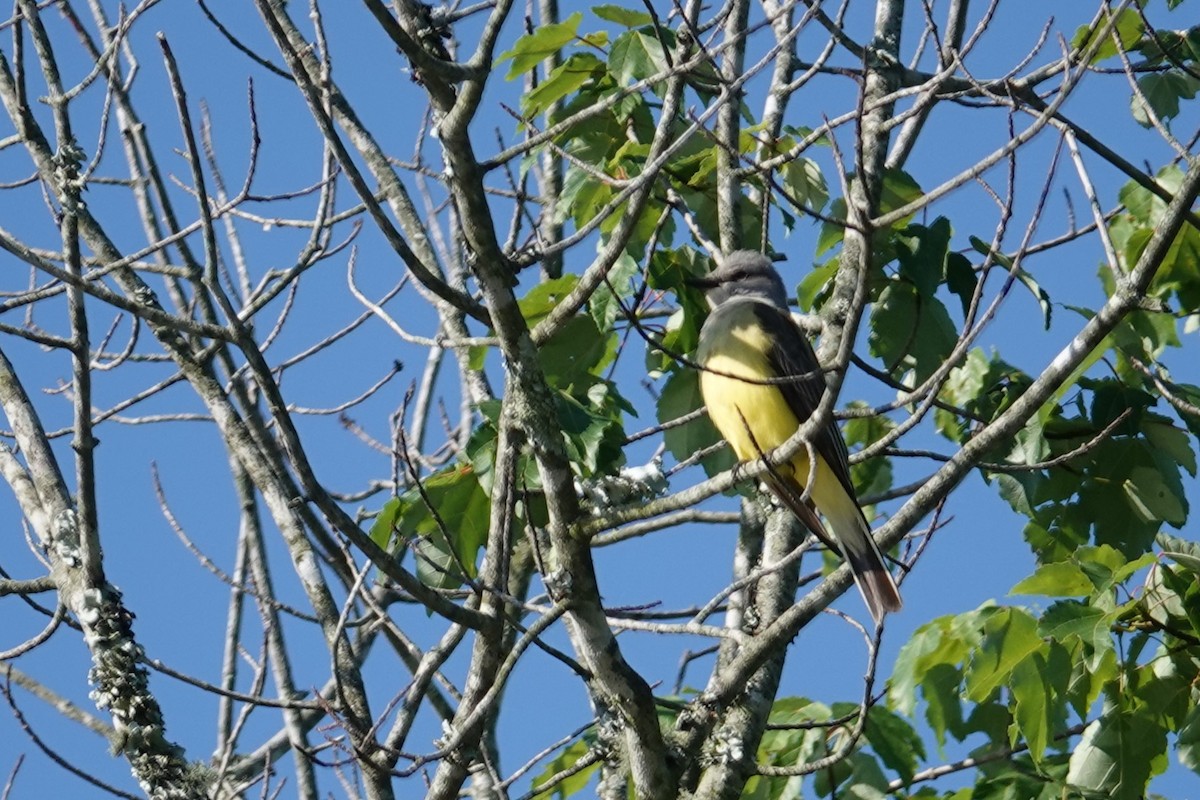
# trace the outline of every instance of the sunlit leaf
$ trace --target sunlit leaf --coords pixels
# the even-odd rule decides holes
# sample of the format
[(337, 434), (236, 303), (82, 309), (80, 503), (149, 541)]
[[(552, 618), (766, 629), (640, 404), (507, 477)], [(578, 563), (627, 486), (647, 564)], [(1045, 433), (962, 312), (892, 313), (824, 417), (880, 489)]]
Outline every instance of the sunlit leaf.
[(1125, 8), (1118, 14), (1110, 29), (1107, 15), (1101, 15), (1094, 26), (1082, 25), (1076, 31), (1071, 41), (1072, 48), (1077, 51), (1082, 51), (1093, 44), (1093, 39), (1098, 36), (1104, 37), (1099, 43), (1089, 63), (1094, 64), (1117, 55), (1118, 47), (1109, 31), (1115, 31), (1122, 50), (1129, 50), (1140, 40), (1144, 28), (1140, 15), (1132, 9)]
[[(922, 197), (923, 193), (918, 182), (908, 173), (898, 169), (890, 168), (885, 171), (880, 193), (879, 209), (880, 213), (888, 213), (914, 202)], [(909, 217), (895, 224), (901, 226), (907, 224)]]
[(801, 309), (805, 311), (811, 311), (818, 307), (832, 287), (832, 281), (837, 272), (838, 265), (836, 259), (832, 259), (825, 264), (816, 266), (801, 280), (797, 290), (798, 301)]
[(1014, 718), (1015, 728), (1028, 746), (1030, 755), (1035, 763), (1039, 763), (1055, 734), (1065, 726), (1066, 715), (1065, 689), (1071, 674), (1071, 664), (1066, 650), (1061, 647), (1050, 647), (1041, 652), (1035, 652), (1015, 666), (1008, 682), (1014, 699)]
[(607, 280), (598, 287), (589, 300), (589, 311), (599, 331), (606, 331), (610, 329), (620, 313), (620, 304), (617, 299), (624, 301), (632, 296), (634, 288), (632, 280), (641, 271), (638, 263), (626, 252), (622, 252), (608, 272)]
[(1069, 562), (1054, 562), (1039, 566), (1035, 573), (1016, 584), (1009, 592), (1014, 595), (1027, 594), (1036, 594), (1061, 597), (1078, 596), (1088, 596), (1095, 587), (1077, 564)]
[(523, 298), (518, 299), (518, 305), (528, 325), (532, 327), (538, 323), (556, 307), (570, 292), (578, 282), (578, 276), (570, 274), (536, 284)]
[(819, 166), (815, 161), (805, 158), (798, 158), (787, 162), (782, 169), (781, 173), (792, 200), (796, 202), (800, 208), (805, 208), (820, 212), (829, 200), (828, 187)]
[(594, 745), (590, 738), (585, 738), (572, 743), (553, 759), (548, 762), (545, 769), (531, 782), (535, 798), (559, 798), (564, 800), (580, 793), (587, 787), (602, 762), (598, 759), (544, 790), (539, 788), (547, 785), (552, 778), (573, 768), (586, 756)]
[(406, 546), (414, 552), (417, 576), (425, 583), (436, 588), (457, 588), (465, 577), (474, 577), (477, 557), (487, 535), (490, 500), (481, 487), (473, 469), (468, 465), (455, 465), (421, 480), (420, 488), (414, 487), (400, 496), (400, 507), (396, 527)]
[(521, 37), (516, 41), (512, 49), (500, 55), (497, 61), (513, 60), (506, 78), (511, 80), (522, 75), (535, 67), (547, 58), (575, 40), (578, 28), (583, 18), (582, 12), (576, 12), (562, 22), (541, 25), (532, 32)]
[(1043, 644), (1037, 633), (1037, 621), (1023, 609), (1005, 608), (999, 610), (987, 620), (981, 645), (972, 655), (966, 674), (967, 697), (977, 702), (983, 701), (1006, 681), (1017, 664), (1041, 648)]
[(594, 55), (586, 52), (573, 54), (553, 70), (536, 88), (522, 96), (521, 103), (522, 112), (529, 117), (537, 116), (552, 104), (580, 88), (584, 84), (598, 75), (605, 65)]
[(370, 537), (380, 548), (387, 548), (402, 509), (400, 498), (392, 498), (384, 506), (377, 515), (369, 532)]
[(604, 4), (591, 7), (592, 12), (598, 17), (628, 28), (633, 28), (651, 24), (654, 20), (648, 13), (630, 8), (611, 4)]
[(1038, 623), (1039, 635), (1055, 640), (1073, 649), (1076, 643), (1082, 645), (1084, 661), (1089, 669), (1096, 670), (1104, 653), (1113, 649), (1111, 627), (1114, 621), (1114, 614), (1084, 602), (1067, 600), (1054, 603), (1043, 614)]
[(1156, 538), (1156, 543), (1163, 548), (1163, 555), (1170, 558), (1196, 575), (1200, 575), (1200, 543), (1183, 539), (1166, 533), (1160, 533)]
[(666, 72), (669, 65), (661, 43), (657, 37), (640, 30), (631, 30), (623, 33), (614, 41), (609, 54), (608, 67), (620, 86), (624, 86)]

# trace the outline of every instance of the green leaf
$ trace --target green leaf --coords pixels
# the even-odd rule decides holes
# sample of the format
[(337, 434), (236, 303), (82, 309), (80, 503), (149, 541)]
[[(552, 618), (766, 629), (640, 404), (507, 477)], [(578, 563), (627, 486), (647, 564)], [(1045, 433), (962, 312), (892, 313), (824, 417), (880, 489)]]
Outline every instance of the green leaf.
[(587, 787), (595, 773), (603, 762), (598, 760), (576, 772), (545, 791), (539, 791), (539, 787), (545, 785), (554, 776), (575, 767), (584, 756), (588, 754), (593, 744), (588, 736), (573, 743), (563, 750), (561, 754), (547, 763), (546, 768), (533, 780), (532, 785), (536, 798), (544, 798), (553, 797), (563, 799), (580, 793)]
[[(1200, 30), (1194, 27), (1189, 30), (1170, 30), (1160, 29), (1154, 32), (1154, 36), (1146, 36), (1137, 43), (1136, 48), (1146, 59), (1156, 65), (1162, 64), (1165, 60), (1176, 61), (1200, 61)], [(1166, 7), (1172, 11), (1185, 0), (1166, 0)]]
[(426, 585), (438, 589), (454, 589), (460, 587), (464, 578), (462, 571), (456, 563), (452, 544), (441, 529), (435, 528), (428, 532), (410, 539), (410, 547), (415, 555), (417, 577)]
[(1099, 430), (1113, 422), (1121, 415), (1130, 414), (1128, 421), (1117, 431), (1128, 434), (1135, 432), (1141, 424), (1144, 411), (1155, 403), (1155, 398), (1149, 393), (1117, 381), (1108, 379), (1096, 380), (1084, 378), (1079, 383), (1083, 388), (1092, 390), (1092, 400), (1089, 411), (1089, 416), (1094, 426)]
[[(1182, 306), (1191, 309), (1200, 306), (1200, 233), (1191, 226), (1184, 226), (1172, 243), (1151, 285), (1151, 294), (1161, 298), (1174, 291)], [(1131, 181), (1120, 190), (1119, 197), (1130, 213), (1116, 217), (1110, 225), (1114, 243), (1120, 248), (1118, 254), (1124, 261), (1127, 270), (1141, 255), (1154, 230), (1165, 214), (1166, 203)], [(1159, 171), (1155, 182), (1169, 193), (1175, 194), (1183, 179), (1183, 173), (1177, 166), (1171, 165)]]
[[(1185, 401), (1193, 405), (1200, 405), (1200, 386), (1185, 383), (1183, 384), (1176, 384), (1173, 388), (1176, 394)], [(1188, 414), (1189, 415), (1181, 415), (1184, 423), (1193, 436), (1200, 437), (1200, 417)]]
[(518, 306), (528, 325), (533, 327), (552, 311), (574, 288), (578, 282), (578, 276), (571, 274), (566, 274), (558, 278), (544, 281), (534, 287), (522, 298), (518, 300)]
[[(1047, 757), (1036, 763), (1027, 756), (1015, 756), (1010, 758), (988, 761), (980, 765), (975, 784), (963, 800), (1083, 800), (1082, 796), (1068, 790), (1063, 783), (1067, 767), (1065, 757), (1057, 756)], [(979, 750), (974, 754), (985, 756), (990, 752), (986, 750)]]
[(589, 300), (589, 311), (599, 331), (610, 331), (620, 311), (620, 305), (616, 298), (624, 300), (632, 296), (634, 290), (633, 279), (640, 271), (637, 261), (626, 252), (622, 252), (609, 270), (607, 282), (601, 283)]
[(1173, 513), (1180, 509), (1160, 494), (1182, 480), (1175, 466), (1173, 476), (1151, 474), (1164, 467), (1146, 447), (1144, 442), (1129, 439), (1107, 440), (1093, 451), (1085, 479), (1079, 486), (1077, 499), (1068, 509), (1069, 518), (1073, 525), (1090, 526), (1094, 541), (1098, 544), (1110, 545), (1131, 558), (1147, 552), (1161, 523), (1152, 509), (1162, 507)]
[(1197, 461), (1196, 454), (1191, 445), (1191, 440), (1186, 431), (1176, 427), (1168, 419), (1152, 416), (1142, 427), (1143, 434), (1155, 451), (1170, 457), (1172, 461), (1182, 466), (1195, 478), (1197, 472)]
[(828, 291), (832, 289), (832, 282), (837, 272), (838, 266), (837, 259), (830, 259), (826, 264), (815, 266), (801, 281), (797, 289), (798, 301), (801, 309), (808, 312), (822, 304)]
[(989, 702), (981, 703), (972, 708), (965, 723), (965, 729), (971, 733), (979, 733), (986, 737), (989, 743), (988, 749), (1009, 743), (1011, 739), (1012, 714), (1007, 704), (999, 701), (999, 693), (996, 698)]
[(1147, 103), (1159, 121), (1165, 123), (1179, 115), (1181, 99), (1192, 100), (1200, 88), (1200, 80), (1179, 70), (1171, 70), (1163, 73), (1151, 73), (1138, 78), (1138, 84), (1141, 91), (1141, 96), (1135, 93), (1131, 97), (1131, 109), (1134, 119), (1142, 126), (1148, 128), (1153, 124), (1146, 108)]
[(900, 367), (914, 372), (915, 383), (920, 383), (942, 365), (957, 341), (957, 330), (941, 302), (935, 298), (921, 296), (911, 284), (893, 280), (883, 291), (872, 308), (868, 341), (871, 353), (882, 360), (889, 373)]
[[(940, 391), (940, 398), (954, 405), (959, 406), (985, 419), (991, 419), (999, 408), (1002, 395), (994, 390), (1007, 384), (1006, 375), (1011, 368), (994, 356), (989, 358), (980, 348), (972, 348), (955, 368), (951, 370)], [(962, 441), (965, 431), (958, 417), (939, 409), (937, 419), (939, 432), (953, 440)]]
[(1094, 585), (1077, 564), (1069, 562), (1055, 562), (1039, 566), (1034, 574), (1022, 580), (1010, 590), (1010, 595), (1035, 594), (1057, 597), (1088, 596), (1093, 592)]
[(969, 260), (963, 254), (951, 252), (947, 255), (945, 263), (945, 281), (948, 289), (960, 299), (964, 316), (968, 313), (973, 296), (978, 282), (978, 278)]
[[(699, 390), (698, 374), (693, 369), (682, 369), (671, 374), (664, 386), (657, 402), (657, 415), (660, 423), (665, 423), (679, 418), (702, 406), (702, 401)], [(669, 429), (664, 432), (664, 443), (677, 461), (685, 461), (701, 450), (721, 441), (721, 436), (706, 415)], [(737, 460), (729, 448), (722, 449), (705, 457), (701, 462), (707, 474), (714, 475), (731, 467)]]
[(892, 675), (888, 682), (888, 702), (891, 707), (908, 716), (912, 716), (916, 707), (918, 688), (929, 668), (940, 661), (949, 660), (935, 657), (941, 647), (943, 635), (943, 628), (939, 619), (918, 628), (903, 646), (896, 660)]
[[(879, 213), (887, 213), (904, 206), (922, 197), (923, 193), (918, 183), (908, 173), (895, 169), (888, 169), (884, 174), (879, 205)], [(833, 200), (819, 232), (815, 256), (820, 257), (843, 240), (845, 231), (844, 222), (847, 218), (847, 204), (844, 198), (839, 197)], [(892, 224), (892, 231), (903, 228), (913, 219), (911, 214)], [(856, 175), (849, 175), (849, 181), (857, 181)], [(891, 259), (890, 255), (879, 262), (883, 263)], [(885, 240), (877, 237), (876, 245)], [(880, 232), (880, 236), (886, 237), (888, 232)]]
[(479, 345), (475, 346), (471, 346), (468, 351), (468, 368), (475, 371), (481, 370), (485, 367), (487, 357), (492, 349), (486, 346)]
[(384, 506), (377, 515), (369, 532), (369, 536), (374, 543), (382, 548), (387, 549), (402, 509), (401, 501), (393, 496)]
[(810, 158), (798, 158), (786, 162), (781, 171), (781, 175), (792, 199), (800, 210), (821, 211), (829, 200), (829, 193), (827, 184), (818, 164)]
[(427, 585), (437, 588), (455, 588), (461, 584), (466, 569), (466, 577), (474, 577), (478, 553), (486, 539), (489, 520), (490, 499), (482, 489), (473, 468), (468, 465), (454, 465), (422, 480), (420, 489), (415, 487), (407, 491), (399, 498), (401, 506), (397, 526), (401, 535), (416, 557), (417, 575)]
[(1160, 533), (1156, 538), (1156, 542), (1163, 550), (1163, 555), (1168, 557), (1195, 574), (1200, 576), (1200, 544), (1165, 533)]
[(467, 445), (466, 456), (480, 483), (481, 489), (490, 496), (493, 488), (497, 441), (497, 428), (489, 421), (478, 426), (472, 433)]
[(668, 68), (668, 62), (661, 43), (657, 37), (638, 30), (630, 30), (621, 34), (613, 44), (609, 54), (608, 69), (620, 86), (625, 86), (665, 72)]
[[(947, 681), (947, 675), (956, 673), (958, 665), (963, 664), (978, 647), (982, 636), (982, 628), (990, 617), (999, 613), (997, 608), (986, 606), (977, 610), (954, 616), (941, 617), (918, 628), (901, 649), (888, 685), (888, 702), (890, 707), (907, 716), (912, 716), (915, 709), (917, 689), (921, 688), (932, 707), (934, 694), (942, 699), (948, 685), (958, 687), (959, 681)], [(960, 711), (947, 704), (938, 712), (948, 726), (961, 717)], [(945, 728), (958, 737), (958, 731), (952, 726)], [(935, 730), (939, 730), (938, 720), (930, 719)]]
[(1050, 453), (1049, 444), (1044, 434), (1044, 425), (1040, 415), (1035, 415), (1029, 419), (1015, 435), (1012, 440), (1012, 446), (1007, 459), (1010, 463), (1024, 465), (1036, 465), (1044, 461)]
[(563, 187), (555, 213), (555, 221), (560, 222), (572, 219), (581, 224), (595, 218), (612, 198), (612, 188), (586, 170), (571, 165), (565, 173)]
[(1007, 680), (1016, 665), (1042, 647), (1042, 639), (1037, 635), (1037, 621), (1023, 609), (1005, 608), (999, 610), (987, 620), (981, 645), (973, 654), (966, 673), (967, 698), (977, 702), (984, 701)]
[(536, 117), (552, 104), (575, 91), (590, 80), (603, 75), (604, 65), (596, 56), (590, 53), (575, 53), (555, 68), (551, 72), (537, 87), (522, 96), (521, 101), (522, 112), (527, 117)]
[(845, 232), (845, 224), (847, 208), (845, 199), (840, 197), (833, 200), (827, 215), (828, 220), (822, 222), (814, 254), (815, 257), (821, 257), (827, 252), (843, 240)]
[(1017, 268), (1014, 273), (1014, 263), (1012, 259), (1002, 253), (993, 250), (988, 243), (972, 235), (969, 240), (973, 248), (980, 253), (991, 258), (1007, 270), (1034, 295), (1042, 311), (1044, 329), (1049, 330), (1051, 322), (1052, 310), (1051, 299), (1049, 295), (1028, 272), (1022, 269)]
[(961, 689), (963, 677), (962, 670), (946, 664), (935, 664), (925, 673), (922, 693), (926, 703), (925, 718), (933, 731), (940, 750), (944, 747), (947, 733), (961, 741), (969, 734), (963, 717)]
[[(860, 498), (885, 492), (892, 488), (893, 478), (891, 459), (881, 455), (866, 460), (857, 462), (851, 466), (851, 477)], [(896, 426), (888, 417), (880, 416), (857, 417), (847, 420), (843, 426), (843, 435), (848, 446), (855, 449), (869, 446), (882, 438)], [(855, 401), (850, 404), (850, 408), (862, 410), (869, 407), (861, 401)]]
[(872, 748), (887, 767), (893, 770), (907, 783), (913, 776), (919, 761), (924, 759), (926, 754), (921, 738), (909, 723), (901, 717), (883, 707), (876, 706), (869, 709), (865, 730), (865, 735)]
[[(1167, 347), (1178, 347), (1180, 343), (1177, 332), (1177, 322), (1172, 314), (1135, 311), (1123, 319), (1113, 331), (1112, 336), (1120, 354), (1134, 356), (1146, 362), (1157, 360)], [(1123, 378), (1132, 384), (1144, 382), (1143, 376), (1137, 371), (1122, 364)]]
[(1161, 520), (1180, 526), (1186, 521), (1187, 511), (1187, 503), (1182, 487), (1169, 480), (1170, 475), (1150, 466), (1139, 466), (1132, 469), (1122, 486), (1133, 507), (1147, 520)]
[(1130, 684), (1139, 707), (1166, 730), (1177, 730), (1184, 722), (1188, 713), (1194, 706), (1192, 683), (1196, 676), (1196, 663), (1192, 658), (1180, 651), (1169, 655), (1165, 646), (1160, 646), (1150, 662), (1139, 666), (1136, 670)]
[[(1160, 223), (1166, 211), (1166, 202), (1137, 183), (1130, 180), (1118, 191), (1118, 198), (1127, 209), (1134, 220), (1146, 226), (1153, 227)], [(1156, 183), (1168, 192), (1174, 194), (1182, 183), (1183, 174), (1179, 167), (1172, 164), (1159, 171), (1155, 177)]]
[(548, 382), (551, 386), (569, 391), (578, 396), (581, 386), (584, 390), (592, 385), (594, 377), (610, 364), (615, 355), (616, 337), (614, 333), (602, 334), (592, 316), (578, 315), (566, 320), (559, 330), (539, 348), (538, 354)]
[[(999, 494), (1015, 511), (1032, 519), (1035, 515), (1034, 508), (1036, 504), (1034, 497), (1034, 490), (1037, 485), (1037, 477), (1028, 473), (998, 473), (996, 478)], [(1019, 585), (1009, 592), (1017, 593)]]
[[(591, 402), (587, 404), (565, 393), (560, 393), (556, 399), (556, 407), (568, 454), (574, 467), (585, 477), (597, 474), (613, 474), (624, 462), (622, 446), (625, 435), (618, 416), (614, 418), (613, 409), (604, 409), (604, 403)], [(593, 385), (589, 392), (589, 400), (596, 400), (595, 394), (612, 391), (607, 383), (600, 382)]]
[(1195, 575), (1200, 576), (1200, 558), (1192, 554), (1179, 552), (1165, 551), (1161, 555), (1172, 559), (1178, 564), (1184, 567)]
[(1114, 646), (1110, 631), (1116, 614), (1079, 601), (1060, 601), (1051, 605), (1043, 614), (1038, 623), (1038, 635), (1057, 641), (1070, 649), (1075, 649), (1077, 645), (1083, 648), (1083, 663), (1091, 671), (1097, 670), (1105, 653), (1112, 651)]
[(1200, 774), (1200, 706), (1193, 706), (1179, 729), (1176, 745), (1177, 756), (1181, 764), (1199, 774)]
[[(866, 753), (860, 751), (853, 753), (843, 761), (829, 769), (818, 772), (814, 781), (814, 790), (821, 796), (832, 796), (836, 792), (836, 797), (840, 800), (885, 800), (888, 796), (888, 780), (880, 768), (877, 760)], [(830, 746), (836, 747), (836, 743)]]
[[(1040, 762), (1054, 735), (1064, 727), (1066, 716), (1066, 706), (1062, 692), (1070, 679), (1071, 663), (1064, 648), (1047, 648), (1047, 653), (1036, 652), (1016, 665), (1008, 682), (1014, 699), (1014, 726), (1029, 748), (1029, 754), (1035, 763)], [(1014, 744), (1020, 738), (1013, 736)]]
[[(759, 764), (790, 767), (808, 763), (826, 754), (826, 731), (818, 724), (832, 719), (831, 710), (823, 704), (796, 697), (784, 697), (773, 702), (769, 718), (770, 728), (763, 733), (755, 760)], [(804, 777), (772, 778), (753, 776), (747, 783), (741, 796), (743, 800), (754, 798), (764, 800), (796, 797)], [(814, 722), (819, 725), (803, 728), (786, 726), (811, 725)]]
[(518, 39), (512, 49), (502, 54), (497, 60), (499, 63), (512, 58), (512, 63), (505, 79), (511, 80), (522, 75), (535, 67), (547, 58), (575, 40), (577, 31), (583, 17), (582, 12), (576, 12), (562, 22), (543, 25)]
[(930, 226), (912, 225), (897, 232), (893, 237), (900, 268), (900, 275), (914, 285), (921, 296), (932, 297), (946, 273), (946, 263), (952, 231), (949, 221), (944, 217), (938, 217)]
[(592, 6), (592, 12), (598, 17), (628, 28), (633, 28), (652, 24), (653, 20), (650, 14), (621, 6), (609, 4)]
[[(1094, 64), (1117, 55), (1118, 51), (1117, 46), (1112, 37), (1107, 19), (1103, 14), (1093, 27), (1085, 24), (1079, 27), (1072, 38), (1071, 45), (1075, 51), (1083, 51), (1090, 45), (1095, 36), (1103, 35), (1104, 39), (1099, 44), (1089, 63)], [(1139, 13), (1126, 7), (1117, 15), (1112, 27), (1116, 32), (1122, 50), (1129, 50), (1142, 38), (1143, 26)]]
[(1071, 756), (1067, 781), (1074, 787), (1118, 800), (1143, 800), (1149, 777), (1165, 768), (1166, 737), (1163, 730), (1142, 710), (1109, 703), (1101, 718), (1088, 726)]
[[(921, 198), (924, 194), (917, 181), (910, 175), (902, 170), (889, 168), (884, 172), (879, 205), (881, 214), (885, 214), (909, 204)], [(894, 227), (904, 226), (911, 217), (907, 217), (897, 222)]]
[(1049, 330), (1051, 325), (1052, 305), (1050, 296), (1029, 273), (1022, 269), (1016, 271), (1016, 277), (1033, 295), (1037, 301), (1042, 312), (1044, 330)]

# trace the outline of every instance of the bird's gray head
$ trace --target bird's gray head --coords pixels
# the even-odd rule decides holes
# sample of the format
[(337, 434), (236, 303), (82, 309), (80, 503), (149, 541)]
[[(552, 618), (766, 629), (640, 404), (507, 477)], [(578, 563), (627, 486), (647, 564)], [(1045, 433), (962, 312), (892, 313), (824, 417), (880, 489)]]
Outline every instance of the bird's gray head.
[(704, 289), (710, 307), (715, 308), (726, 300), (736, 297), (748, 297), (761, 300), (786, 310), (788, 306), (788, 296), (781, 278), (770, 260), (764, 255), (756, 251), (740, 250), (726, 255), (721, 264), (706, 277), (689, 280), (691, 285)]

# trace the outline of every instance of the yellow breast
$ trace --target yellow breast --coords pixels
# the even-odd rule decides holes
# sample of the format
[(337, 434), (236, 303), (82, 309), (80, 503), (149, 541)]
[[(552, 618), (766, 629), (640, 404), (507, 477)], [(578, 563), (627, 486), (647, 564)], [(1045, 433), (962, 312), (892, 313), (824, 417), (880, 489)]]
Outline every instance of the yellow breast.
[[(700, 387), (710, 418), (741, 460), (747, 461), (756, 459), (780, 446), (794, 434), (801, 423), (777, 385), (750, 382), (739, 378), (759, 380), (777, 377), (769, 359), (771, 336), (763, 329), (749, 301), (729, 301), (710, 315), (701, 333), (697, 359), (705, 368), (700, 377)], [(807, 454), (802, 450), (793, 462), (797, 480), (804, 481), (807, 474)]]

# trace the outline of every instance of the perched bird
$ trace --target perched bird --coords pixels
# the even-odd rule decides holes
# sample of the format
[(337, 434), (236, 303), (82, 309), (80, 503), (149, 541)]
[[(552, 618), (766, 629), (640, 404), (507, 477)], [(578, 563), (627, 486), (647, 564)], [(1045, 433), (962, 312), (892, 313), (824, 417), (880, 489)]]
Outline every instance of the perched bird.
[[(689, 281), (693, 286), (704, 289), (711, 311), (700, 332), (697, 360), (703, 369), (698, 382), (711, 419), (741, 461), (751, 461), (769, 454), (793, 436), (819, 405), (826, 383), (812, 346), (790, 314), (784, 284), (768, 257), (753, 251), (736, 251), (726, 256), (723, 263), (706, 277)], [(855, 581), (876, 623), (887, 613), (901, 608), (901, 597), (856, 498), (849, 471), (846, 444), (833, 418), (788, 462), (772, 464), (762, 477), (773, 492), (809, 529), (848, 561)], [(810, 484), (810, 454), (816, 461), (815, 475)], [(813, 506), (827, 519), (828, 531), (813, 510)]]

